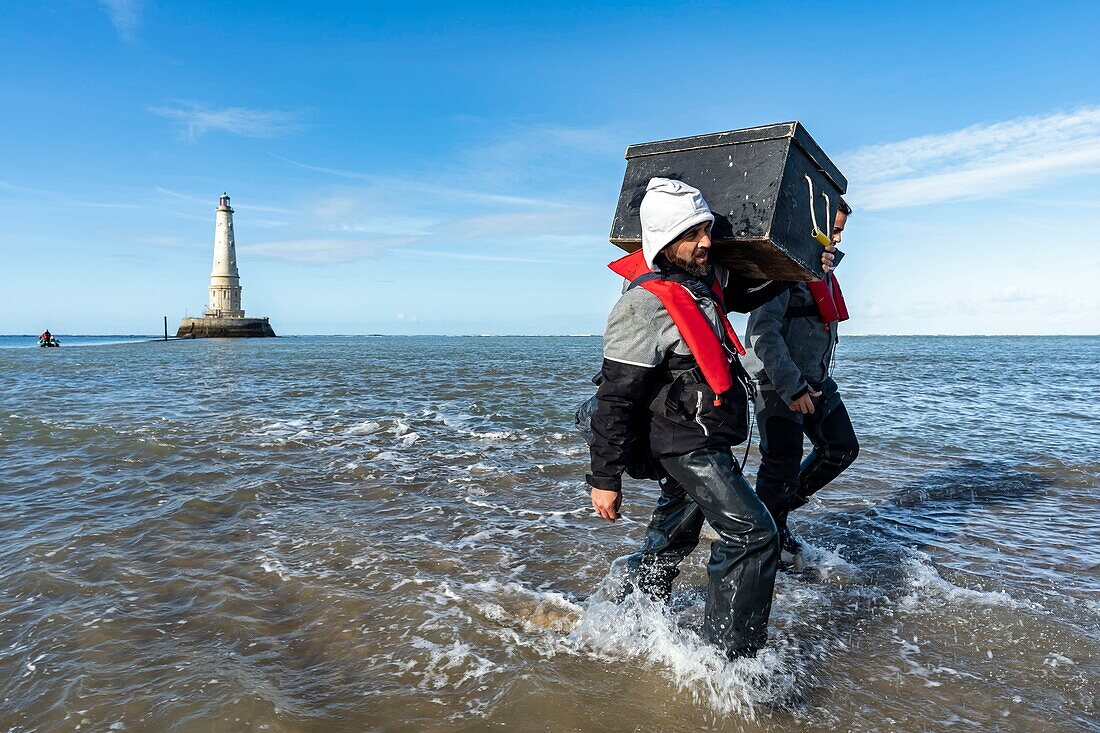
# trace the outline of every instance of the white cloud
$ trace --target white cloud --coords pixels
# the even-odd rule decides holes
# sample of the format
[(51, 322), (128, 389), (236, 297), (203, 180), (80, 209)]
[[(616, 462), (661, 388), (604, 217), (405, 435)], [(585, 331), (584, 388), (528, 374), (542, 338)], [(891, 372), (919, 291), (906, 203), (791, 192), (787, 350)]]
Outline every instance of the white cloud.
[(186, 139), (193, 141), (210, 131), (221, 131), (246, 137), (266, 138), (303, 129), (304, 125), (299, 114), (278, 110), (270, 110), (239, 107), (216, 108), (203, 104), (188, 102), (179, 102), (172, 106), (156, 107), (148, 109), (151, 113), (174, 120), (180, 125), (181, 132)]
[(992, 124), (979, 124), (945, 134), (921, 136), (898, 142), (864, 147), (839, 157), (840, 165), (851, 181), (851, 197), (856, 206), (869, 209), (890, 209), (949, 201), (982, 199), (1034, 188), (1061, 178), (1100, 171), (1100, 107), (1083, 107), (1073, 112), (1024, 117)]
[(136, 237), (131, 240), (137, 243), (153, 247), (163, 247), (176, 249), (197, 250), (210, 250), (210, 245), (205, 242), (200, 243), (196, 241), (192, 241), (176, 235), (157, 235), (147, 236)]
[(303, 238), (245, 244), (238, 243), (237, 249), (243, 253), (290, 261), (321, 264), (332, 263), (342, 263), (376, 255), (382, 248), (404, 245), (408, 241), (404, 239), (364, 239), (329, 237), (303, 237)]
[(207, 203), (207, 200), (199, 197), (182, 193), (158, 186), (154, 188), (159, 193), (192, 202), (199, 203)]
[[(514, 137), (498, 137), (477, 149), (458, 152), (450, 162), (393, 176), (307, 163), (272, 154), (286, 164), (343, 180), (301, 194), (298, 200), (279, 207), (288, 217), (276, 239), (237, 243), (241, 253), (293, 262), (340, 263), (374, 257), (392, 248), (423, 257), (541, 265), (560, 264), (566, 254), (607, 234), (611, 214), (578, 181), (574, 168), (540, 165), (547, 155), (573, 159), (590, 157), (604, 147), (607, 132), (530, 126), (513, 129)], [(193, 108), (155, 111), (182, 120), (193, 138), (209, 129), (224, 129), (204, 116), (192, 121)], [(497, 169), (541, 171), (533, 187), (502, 183), (509, 175), (496, 175)], [(156, 189), (167, 197), (200, 203), (194, 196), (163, 188)], [(539, 191), (537, 196), (523, 195), (528, 191)], [(276, 210), (272, 207), (252, 207), (258, 210)]]
[(143, 4), (142, 0), (99, 0), (100, 7), (107, 14), (120, 37), (124, 40), (131, 40), (140, 22), (140, 12)]
[(77, 198), (62, 192), (31, 188), (10, 183), (6, 181), (0, 180), (0, 190), (11, 194), (13, 198), (28, 198), (32, 197), (41, 200), (48, 200), (55, 206), (59, 203), (66, 206), (76, 206), (111, 209), (138, 209), (144, 207), (140, 204), (129, 202), (96, 201)]
[(473, 185), (449, 186), (427, 183), (419, 178), (404, 179), (395, 177), (310, 165), (272, 154), (272, 157), (297, 167), (337, 177), (364, 181), (380, 189), (388, 189), (392, 192), (403, 192), (424, 197), (433, 197), (449, 201), (471, 202), (522, 206), (527, 205), (554, 205), (548, 202), (538, 199), (495, 193)]
[(578, 178), (585, 169), (604, 160), (610, 151), (623, 146), (621, 133), (608, 127), (579, 128), (545, 125), (515, 125), (491, 136), (482, 143), (456, 155), (457, 174), (483, 188), (486, 184), (507, 190), (522, 185), (545, 186), (550, 179), (557, 178), (555, 183), (569, 187), (575, 186)]
[(143, 207), (137, 204), (129, 203), (112, 203), (88, 201), (76, 201), (75, 204), (77, 205), (96, 208), (117, 209), (139, 209)]
[[(531, 264), (556, 264), (564, 251), (607, 235), (614, 192), (607, 194), (608, 202), (602, 203), (590, 188), (594, 179), (582, 175), (577, 167), (605, 153), (614, 136), (605, 129), (564, 128), (545, 126), (512, 126), (506, 134), (486, 136), (477, 146), (458, 151), (445, 161), (423, 171), (411, 170), (401, 175), (385, 175), (307, 163), (272, 154), (275, 158), (293, 166), (344, 180), (341, 184), (315, 193), (296, 208), (303, 212), (301, 238), (266, 245), (262, 251), (267, 256), (318, 261), (343, 261), (376, 254), (379, 240), (413, 254), (461, 260)], [(347, 246), (349, 240), (367, 244)]]
[(510, 256), (488, 255), (464, 252), (444, 251), (432, 251), (406, 248), (402, 250), (403, 253), (421, 255), (433, 258), (441, 258), (470, 261), (502, 263), (548, 265), (558, 266), (563, 264), (563, 260), (529, 258)]
[(547, 210), (540, 208), (528, 211), (496, 213), (453, 219), (433, 227), (436, 238), (445, 237), (468, 240), (526, 240), (550, 237), (582, 238), (609, 228), (610, 218), (606, 211), (578, 204), (574, 207), (564, 207), (560, 210)]

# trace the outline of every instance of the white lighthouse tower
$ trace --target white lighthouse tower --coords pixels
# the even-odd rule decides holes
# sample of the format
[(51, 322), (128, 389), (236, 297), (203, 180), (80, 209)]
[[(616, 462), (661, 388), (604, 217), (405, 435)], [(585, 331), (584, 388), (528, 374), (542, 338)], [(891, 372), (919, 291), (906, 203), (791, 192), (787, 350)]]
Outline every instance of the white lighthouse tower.
[(233, 226), (233, 212), (228, 194), (223, 193), (219, 200), (216, 216), (213, 263), (209, 291), (209, 307), (204, 312), (205, 317), (244, 318), (244, 312), (241, 305), (241, 287), (239, 283)]
[(276, 336), (267, 318), (245, 318), (242, 306), (240, 279), (238, 271), (233, 224), (233, 212), (228, 194), (222, 193), (216, 213), (213, 262), (209, 288), (209, 302), (202, 318), (183, 317), (177, 332), (177, 338), (199, 338), (272, 337)]

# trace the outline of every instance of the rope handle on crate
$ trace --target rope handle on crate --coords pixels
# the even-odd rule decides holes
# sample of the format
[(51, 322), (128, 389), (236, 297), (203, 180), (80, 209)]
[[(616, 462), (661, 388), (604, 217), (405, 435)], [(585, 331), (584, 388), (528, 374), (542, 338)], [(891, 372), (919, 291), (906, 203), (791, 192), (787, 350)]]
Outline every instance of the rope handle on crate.
[[(831, 238), (827, 233), (822, 231), (818, 226), (814, 204), (814, 199), (813, 184), (809, 175), (804, 175), (809, 191), (809, 208), (813, 229), (810, 235), (824, 247), (828, 249), (832, 244)], [(831, 202), (828, 194), (822, 191), (821, 196), (826, 200), (825, 212), (826, 216), (825, 220), (827, 227), (832, 220), (831, 215)]]

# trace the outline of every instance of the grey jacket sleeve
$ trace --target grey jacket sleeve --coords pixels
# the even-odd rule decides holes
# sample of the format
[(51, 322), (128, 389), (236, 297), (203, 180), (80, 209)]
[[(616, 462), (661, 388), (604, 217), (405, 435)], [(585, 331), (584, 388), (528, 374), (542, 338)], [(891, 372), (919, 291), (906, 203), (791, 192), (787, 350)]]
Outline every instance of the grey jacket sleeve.
[(762, 364), (769, 380), (776, 391), (788, 403), (792, 402), (808, 390), (809, 386), (791, 356), (783, 336), (784, 317), (790, 301), (790, 290), (781, 293), (765, 304), (752, 311), (748, 319), (747, 330), (749, 345)]

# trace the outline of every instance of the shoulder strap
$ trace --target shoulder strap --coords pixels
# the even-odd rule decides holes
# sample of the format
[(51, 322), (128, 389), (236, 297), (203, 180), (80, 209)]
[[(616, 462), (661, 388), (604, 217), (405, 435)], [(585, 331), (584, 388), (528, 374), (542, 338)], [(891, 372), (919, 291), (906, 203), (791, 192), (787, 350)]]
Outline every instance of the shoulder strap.
[(660, 273), (649, 272), (638, 277), (631, 281), (626, 289), (628, 291), (633, 289), (648, 282), (661, 279)]
[(790, 320), (791, 319), (809, 317), (819, 317), (819, 310), (817, 305), (790, 305), (784, 313), (784, 319)]

